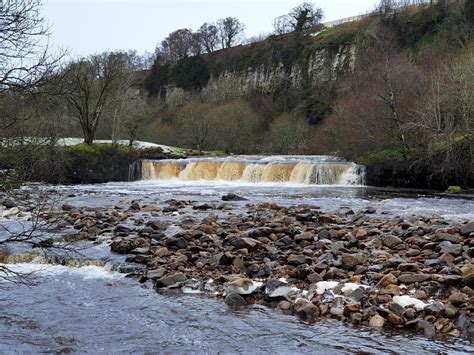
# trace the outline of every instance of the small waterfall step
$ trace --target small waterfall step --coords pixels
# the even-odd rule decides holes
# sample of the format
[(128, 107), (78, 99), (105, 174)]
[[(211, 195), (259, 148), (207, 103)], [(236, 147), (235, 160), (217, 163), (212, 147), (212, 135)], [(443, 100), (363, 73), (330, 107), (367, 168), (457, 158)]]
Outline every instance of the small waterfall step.
[(166, 180), (175, 179), (185, 181), (229, 181), (249, 183), (289, 183), (313, 185), (364, 185), (365, 167), (331, 156), (233, 156), (224, 158), (194, 158), (170, 160), (143, 160), (132, 165), (129, 174), (129, 180)]

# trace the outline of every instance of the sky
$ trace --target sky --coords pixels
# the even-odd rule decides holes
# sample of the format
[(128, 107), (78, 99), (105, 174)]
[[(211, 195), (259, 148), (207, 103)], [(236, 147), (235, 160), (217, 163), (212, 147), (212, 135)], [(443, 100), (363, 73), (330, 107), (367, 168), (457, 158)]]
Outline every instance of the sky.
[[(70, 56), (74, 57), (114, 50), (136, 50), (140, 55), (146, 51), (154, 52), (156, 45), (172, 31), (182, 28), (196, 29), (206, 22), (211, 22), (230, 16), (237, 18), (246, 25), (245, 36), (249, 37), (271, 32), (273, 19), (288, 12), (303, 1), (275, 0), (127, 0), (45, 0), (42, 14), (51, 31), (50, 44), (58, 48), (66, 49)], [(313, 2), (325, 10), (324, 22), (358, 15), (374, 9), (377, 0), (320, 0)]]

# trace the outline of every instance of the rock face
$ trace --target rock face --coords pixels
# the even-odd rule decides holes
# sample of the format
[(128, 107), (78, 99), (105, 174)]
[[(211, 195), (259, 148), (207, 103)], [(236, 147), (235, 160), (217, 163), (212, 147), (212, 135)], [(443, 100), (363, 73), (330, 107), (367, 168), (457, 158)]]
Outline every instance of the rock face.
[[(319, 50), (312, 54), (304, 68), (296, 62), (288, 67), (281, 62), (272, 66), (261, 65), (257, 67), (250, 67), (245, 70), (238, 71), (229, 69), (218, 76), (212, 76), (207, 84), (202, 90), (200, 97), (208, 102), (220, 102), (250, 95), (256, 92), (267, 94), (271, 94), (283, 86), (296, 90), (302, 87), (305, 79), (312, 86), (337, 78), (341, 74), (352, 69), (354, 65), (356, 49), (351, 45), (346, 45), (336, 49), (325, 49)], [(192, 93), (179, 88), (167, 88), (165, 98), (166, 104), (172, 107), (183, 104), (194, 97)]]

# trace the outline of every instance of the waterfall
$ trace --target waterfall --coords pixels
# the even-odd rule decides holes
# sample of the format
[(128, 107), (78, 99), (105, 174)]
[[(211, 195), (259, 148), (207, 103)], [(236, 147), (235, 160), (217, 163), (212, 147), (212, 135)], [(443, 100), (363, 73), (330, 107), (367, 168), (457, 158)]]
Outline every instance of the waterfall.
[(130, 180), (168, 180), (172, 179), (186, 181), (229, 181), (249, 183), (288, 183), (312, 185), (364, 185), (365, 167), (333, 157), (325, 156), (271, 156), (267, 157), (257, 156), (238, 156), (225, 158), (196, 158), (169, 160), (143, 160), (140, 164), (136, 163), (130, 166), (129, 176)]

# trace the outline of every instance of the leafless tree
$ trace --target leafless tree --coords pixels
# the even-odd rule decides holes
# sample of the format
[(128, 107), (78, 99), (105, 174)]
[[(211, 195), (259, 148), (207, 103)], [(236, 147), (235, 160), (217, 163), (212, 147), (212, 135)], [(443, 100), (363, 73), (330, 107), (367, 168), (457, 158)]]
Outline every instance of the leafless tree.
[(204, 23), (199, 29), (197, 33), (199, 41), (202, 47), (205, 52), (210, 53), (214, 51), (218, 48), (219, 42), (219, 31), (216, 25), (212, 23)]
[(217, 25), (218, 30), (222, 48), (229, 48), (236, 45), (242, 38), (244, 34), (245, 25), (237, 19), (232, 17), (228, 17), (223, 19), (218, 20)]
[(92, 143), (99, 123), (108, 105), (112, 102), (112, 98), (116, 93), (122, 80), (124, 71), (124, 63), (121, 57), (115, 53), (105, 53), (98, 55), (94, 55), (69, 64), (66, 68), (62, 78), (63, 92), (62, 96), (70, 115), (79, 121), (84, 137), (84, 142), (88, 144)]
[(191, 102), (181, 109), (179, 113), (179, 121), (181, 129), (181, 134), (186, 142), (187, 140), (195, 150), (196, 149), (200, 155), (204, 149), (208, 149), (209, 142), (212, 134), (212, 125), (213, 121), (210, 112), (211, 108), (210, 105), (196, 102)]

